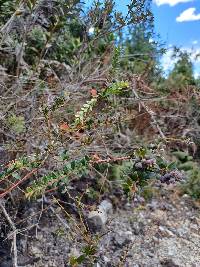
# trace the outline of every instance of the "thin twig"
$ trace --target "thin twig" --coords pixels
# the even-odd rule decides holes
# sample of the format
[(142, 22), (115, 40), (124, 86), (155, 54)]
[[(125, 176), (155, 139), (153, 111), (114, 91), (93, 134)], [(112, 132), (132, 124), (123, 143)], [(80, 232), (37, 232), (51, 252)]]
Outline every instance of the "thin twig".
[(33, 169), (32, 171), (27, 174), (20, 180), (16, 183), (12, 185), (12, 186), (7, 189), (6, 190), (6, 191), (0, 194), (0, 199), (4, 197), (14, 189), (17, 187), (26, 180), (39, 169)]
[(129, 160), (132, 158), (130, 156), (126, 156), (124, 157), (109, 158), (105, 159), (91, 160), (90, 163), (93, 164), (98, 163), (96, 164), (103, 163), (107, 163), (120, 161)]
[[(166, 140), (166, 137), (162, 131), (157, 121), (156, 121), (154, 112), (141, 100), (139, 103), (141, 104), (141, 105), (147, 112), (150, 116), (153, 124), (155, 125), (159, 133), (162, 138), (162, 139)], [(136, 98), (136, 99), (140, 100), (140, 98), (136, 90), (136, 85), (135, 80), (134, 80), (132, 88), (132, 91), (134, 95)]]
[(17, 230), (12, 220), (6, 210), (4, 206), (4, 204), (3, 200), (0, 199), (0, 207), (4, 215), (7, 220), (13, 231), (13, 267), (18, 267), (17, 249), (16, 240), (17, 242)]

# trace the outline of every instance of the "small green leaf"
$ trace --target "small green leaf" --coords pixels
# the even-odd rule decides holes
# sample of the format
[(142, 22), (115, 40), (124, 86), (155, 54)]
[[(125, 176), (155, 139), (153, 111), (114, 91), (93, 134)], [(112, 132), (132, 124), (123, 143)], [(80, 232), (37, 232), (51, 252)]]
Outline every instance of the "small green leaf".
[(167, 167), (169, 171), (170, 170), (176, 169), (177, 165), (176, 167), (177, 163), (175, 162), (170, 163)]
[(12, 177), (18, 180), (22, 177), (18, 174), (20, 173), (15, 172), (13, 174), (12, 172)]
[(74, 170), (76, 166), (76, 161), (72, 161), (71, 164), (71, 169)]

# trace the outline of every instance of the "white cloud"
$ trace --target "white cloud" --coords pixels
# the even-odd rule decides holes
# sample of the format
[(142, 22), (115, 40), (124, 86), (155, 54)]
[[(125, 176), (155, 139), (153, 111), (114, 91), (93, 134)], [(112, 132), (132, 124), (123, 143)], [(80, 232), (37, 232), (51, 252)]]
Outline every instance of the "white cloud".
[(176, 19), (177, 22), (193, 21), (195, 21), (200, 20), (200, 12), (199, 14), (195, 14), (196, 10), (196, 8), (192, 7), (193, 8), (189, 8), (181, 13)]
[(190, 48), (184, 48), (186, 49), (182, 49), (186, 51), (190, 54), (191, 61), (195, 64), (198, 64), (196, 63), (200, 64), (200, 48), (194, 48), (196, 49)]
[(200, 47), (195, 49), (188, 48), (184, 50), (187, 50), (191, 55), (190, 57), (193, 64), (194, 72), (194, 77), (196, 78), (200, 76)]
[(95, 30), (95, 28), (94, 27), (90, 27), (88, 31), (89, 33), (89, 34), (93, 35)]
[(174, 65), (177, 61), (177, 59), (176, 58), (172, 58), (173, 53), (173, 49), (171, 48), (169, 48), (166, 53), (162, 56), (161, 63), (161, 64), (163, 68), (164, 73), (166, 73), (166, 75), (173, 69)]
[[(163, 56), (161, 60), (161, 64), (164, 72), (166, 75), (167, 76), (173, 68), (178, 59), (172, 57), (173, 53), (173, 47), (169, 47), (167, 51)], [(186, 47), (185, 47), (180, 50), (188, 52), (190, 54), (190, 58), (193, 64), (194, 68), (194, 73), (195, 77), (196, 77), (200, 76), (200, 47), (199, 47), (195, 49), (190, 48)]]
[(198, 44), (198, 40), (194, 40), (192, 43), (193, 45), (197, 45)]
[(195, 1), (193, 0), (154, 0), (154, 3), (159, 6), (162, 5), (167, 4), (171, 6), (175, 6), (176, 4), (190, 2)]

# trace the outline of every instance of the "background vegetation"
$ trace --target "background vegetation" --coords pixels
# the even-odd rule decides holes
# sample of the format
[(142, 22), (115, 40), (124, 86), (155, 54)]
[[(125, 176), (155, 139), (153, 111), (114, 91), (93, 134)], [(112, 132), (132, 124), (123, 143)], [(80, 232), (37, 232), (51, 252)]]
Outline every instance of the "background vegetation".
[[(0, 0), (0, 164), (0, 197), (4, 207), (10, 207), (12, 202), (17, 210), (22, 202), (30, 201), (45, 196), (51, 200), (64, 198), (80, 209), (78, 221), (90, 205), (96, 205), (112, 192), (119, 199), (131, 199), (138, 193), (149, 195), (148, 182), (154, 180), (163, 183), (173, 183), (181, 180), (180, 190), (196, 198), (200, 198), (200, 171), (198, 165), (200, 146), (199, 125), (200, 121), (199, 104), (199, 80), (195, 79), (190, 54), (174, 47), (175, 66), (166, 78), (160, 63), (161, 56), (166, 52), (165, 46), (154, 31), (153, 16), (151, 12), (151, 0), (131, 0), (128, 9), (128, 13), (124, 15), (117, 11), (112, 0), (96, 1), (88, 8), (80, 0), (40, 0), (25, 0), (21, 1)], [(84, 252), (80, 258), (70, 258), (71, 265), (76, 266), (86, 260), (95, 261), (96, 247), (92, 238), (85, 238)]]

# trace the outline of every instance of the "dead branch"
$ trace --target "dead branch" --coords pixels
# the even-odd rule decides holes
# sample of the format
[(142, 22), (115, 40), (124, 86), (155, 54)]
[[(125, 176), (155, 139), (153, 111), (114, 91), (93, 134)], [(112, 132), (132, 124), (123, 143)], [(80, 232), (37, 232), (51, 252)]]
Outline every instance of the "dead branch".
[(14, 223), (13, 222), (6, 210), (4, 204), (4, 202), (1, 198), (0, 200), (0, 207), (4, 215), (13, 231), (12, 236), (13, 234), (13, 267), (18, 267), (17, 249), (16, 240), (17, 242), (17, 230)]

